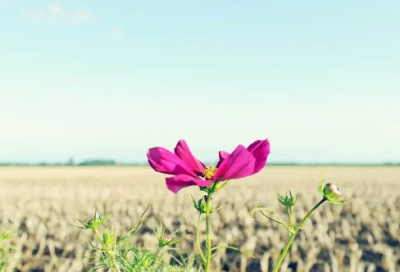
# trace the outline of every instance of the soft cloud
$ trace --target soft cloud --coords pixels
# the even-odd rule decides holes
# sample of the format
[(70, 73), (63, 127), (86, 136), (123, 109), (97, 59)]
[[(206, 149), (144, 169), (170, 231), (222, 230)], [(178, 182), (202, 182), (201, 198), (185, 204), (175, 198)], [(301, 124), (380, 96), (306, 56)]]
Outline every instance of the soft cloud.
[(111, 28), (111, 32), (113, 36), (118, 38), (123, 36), (123, 30), (119, 27), (118, 27), (115, 26)]
[(79, 9), (81, 10), (76, 10), (75, 12), (70, 15), (69, 20), (70, 22), (77, 23), (84, 23), (94, 21), (94, 17), (92, 13), (90, 11)]
[(68, 10), (64, 9), (61, 5), (54, 3), (50, 3), (47, 8), (42, 9), (38, 9), (26, 10), (22, 12), (22, 16), (26, 19), (33, 21), (46, 22), (53, 22), (62, 21), (70, 23), (85, 23), (94, 21), (94, 15), (90, 11), (82, 9)]
[(53, 3), (51, 4), (49, 4), (49, 11), (52, 16), (61, 16), (63, 12), (63, 10), (61, 6), (57, 4)]

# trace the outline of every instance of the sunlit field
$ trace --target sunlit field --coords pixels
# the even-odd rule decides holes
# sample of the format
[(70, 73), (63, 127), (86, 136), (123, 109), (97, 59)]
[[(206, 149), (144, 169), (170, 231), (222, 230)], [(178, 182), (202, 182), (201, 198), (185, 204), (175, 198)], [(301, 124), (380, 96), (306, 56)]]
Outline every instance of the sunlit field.
[[(328, 272), (400, 271), (400, 167), (294, 167), (267, 166), (263, 171), (252, 177), (233, 181), (222, 191), (213, 196), (213, 205), (221, 204), (224, 208), (212, 215), (213, 245), (231, 241), (233, 245), (251, 253), (257, 258), (253, 259), (229, 250), (223, 251), (212, 260), (213, 271), (272, 271), (272, 266), (288, 238), (287, 230), (258, 215), (254, 219), (249, 212), (259, 204), (283, 213), (283, 209), (275, 198), (277, 193), (283, 193), (289, 189), (295, 189), (299, 194), (298, 201), (294, 208), (295, 217), (299, 219), (321, 198), (318, 189), (322, 170), (327, 181), (336, 183), (344, 194), (353, 198), (342, 206), (324, 202), (299, 234), (282, 266), (282, 271), (321, 271)], [(0, 172), (0, 228), (14, 231), (16, 252), (12, 260), (17, 271), (86, 271), (90, 266), (83, 257), (90, 253), (88, 242), (93, 238), (91, 232), (77, 228), (79, 224), (78, 219), (87, 220), (96, 210), (101, 213), (113, 211), (110, 226), (120, 233), (128, 230), (150, 202), (151, 207), (144, 219), (144, 225), (134, 238), (136, 245), (152, 249), (158, 244), (152, 230), (163, 222), (169, 231), (179, 230), (187, 237), (176, 245), (180, 253), (196, 253), (193, 244), (197, 212), (193, 207), (190, 192), (197, 199), (201, 197), (197, 188), (192, 187), (181, 191), (176, 195), (166, 189), (164, 176), (146, 167), (1, 167)]]

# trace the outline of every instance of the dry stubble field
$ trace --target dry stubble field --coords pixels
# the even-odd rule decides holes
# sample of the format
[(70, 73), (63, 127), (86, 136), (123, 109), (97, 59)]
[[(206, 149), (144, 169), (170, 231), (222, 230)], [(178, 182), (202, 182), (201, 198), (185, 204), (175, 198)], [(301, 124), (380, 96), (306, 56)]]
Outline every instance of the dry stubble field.
[[(96, 209), (101, 212), (113, 210), (112, 225), (118, 232), (127, 230), (150, 201), (152, 206), (145, 219), (145, 224), (136, 240), (138, 245), (150, 248), (157, 244), (151, 230), (162, 222), (171, 230), (179, 229), (188, 237), (177, 246), (184, 250), (193, 251), (193, 236), (197, 215), (191, 203), (190, 192), (200, 198), (200, 193), (196, 188), (186, 189), (175, 195), (166, 189), (163, 175), (155, 173), (148, 167), (1, 167), (0, 172), (0, 225), (8, 229), (18, 231), (17, 245), (22, 250), (14, 258), (17, 271), (85, 271), (88, 266), (82, 261), (84, 255), (88, 253), (88, 243), (92, 233), (70, 226), (78, 223), (77, 219), (88, 219)], [(336, 206), (325, 203), (315, 214), (298, 236), (281, 271), (324, 271), (329, 272), (400, 271), (400, 167), (325, 167), (324, 176), (330, 181), (338, 184), (343, 192), (354, 198), (343, 206)], [(214, 197), (213, 204), (222, 204), (223, 208), (212, 217), (213, 244), (221, 243), (235, 239), (234, 244), (253, 253), (258, 259), (252, 260), (231, 251), (223, 252), (214, 260), (214, 271), (271, 271), (271, 267), (288, 237), (286, 230), (257, 215), (255, 220), (248, 212), (259, 203), (278, 211), (282, 210), (274, 197), (276, 192), (283, 192), (288, 189), (296, 189), (299, 193), (299, 200), (295, 207), (296, 218), (302, 217), (320, 198), (318, 188), (322, 167), (279, 167), (267, 166), (264, 171), (252, 177), (231, 182), (226, 189)]]

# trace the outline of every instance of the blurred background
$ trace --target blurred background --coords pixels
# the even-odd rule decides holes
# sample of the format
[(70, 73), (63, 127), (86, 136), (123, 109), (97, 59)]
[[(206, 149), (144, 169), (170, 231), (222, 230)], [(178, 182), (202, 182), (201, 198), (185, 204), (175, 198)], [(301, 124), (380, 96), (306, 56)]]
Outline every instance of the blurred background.
[[(276, 193), (291, 189), (299, 190), (299, 216), (317, 200), (319, 179), (322, 171), (355, 200), (343, 206), (326, 206), (299, 239), (284, 269), (298, 271), (399, 271), (400, 145), (400, 76), (400, 35), (400, 3), (396, 1), (286, 1), (282, 2), (206, 1), (195, 2), (181, 1), (41, 1), (0, 0), (0, 169), (0, 227), (17, 233), (14, 244), (19, 250), (12, 265), (19, 271), (83, 271), (88, 268), (81, 260), (87, 252), (90, 235), (69, 225), (90, 216), (96, 208), (103, 212), (114, 209), (113, 225), (121, 232), (128, 229), (149, 202), (153, 203), (146, 226), (136, 242), (140, 245), (152, 244), (150, 227), (167, 220), (169, 229), (182, 228), (191, 236), (193, 215), (189, 193), (200, 194), (190, 189), (175, 195), (166, 190), (164, 176), (153, 173), (146, 165), (147, 149), (158, 145), (172, 150), (179, 139), (185, 139), (197, 158), (210, 164), (217, 162), (219, 150), (231, 151), (239, 144), (247, 145), (255, 140), (268, 138), (272, 145), (266, 169), (261, 174), (234, 184), (217, 198), (228, 207), (215, 217), (216, 240), (227, 241), (229, 237), (240, 237), (237, 246), (244, 245), (255, 251), (257, 260), (249, 260), (233, 252), (225, 252), (214, 264), (220, 271), (269, 271), (287, 235), (268, 222), (252, 219), (248, 213), (258, 202), (274, 208)], [(190, 250), (192, 246), (189, 239), (180, 247)]]

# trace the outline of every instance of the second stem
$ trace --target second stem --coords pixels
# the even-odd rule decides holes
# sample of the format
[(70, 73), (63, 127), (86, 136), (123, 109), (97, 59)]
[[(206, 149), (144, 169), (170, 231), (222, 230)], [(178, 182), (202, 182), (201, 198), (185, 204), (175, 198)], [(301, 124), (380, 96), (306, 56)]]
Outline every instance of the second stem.
[(211, 202), (211, 198), (212, 194), (210, 191), (207, 195), (206, 208), (206, 232), (207, 240), (206, 244), (207, 248), (206, 261), (205, 272), (209, 272), (210, 270), (211, 259), (212, 251), (211, 241), (210, 224), (210, 216)]
[(117, 272), (120, 272), (120, 270), (114, 253), (110, 251), (106, 244), (103, 241), (99, 232), (97, 228), (95, 227), (93, 230), (96, 236), (106, 254), (111, 258), (112, 262), (113, 265)]
[[(277, 272), (279, 269), (290, 247), (294, 240), (294, 239), (298, 232), (304, 225), (314, 211), (322, 204), (327, 200), (324, 198), (314, 206), (296, 227), (295, 231), (291, 233), (291, 234), (288, 241), (285, 246), (285, 247), (282, 252), (278, 259), (274, 269), (273, 272)], [(289, 211), (289, 220), (293, 222), (293, 216), (291, 206), (288, 211)]]

